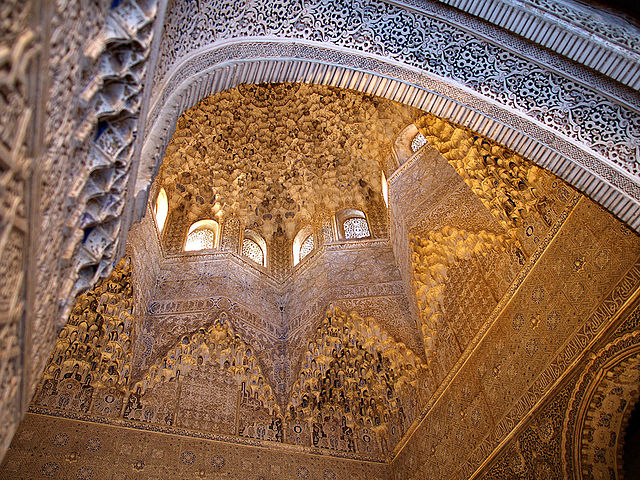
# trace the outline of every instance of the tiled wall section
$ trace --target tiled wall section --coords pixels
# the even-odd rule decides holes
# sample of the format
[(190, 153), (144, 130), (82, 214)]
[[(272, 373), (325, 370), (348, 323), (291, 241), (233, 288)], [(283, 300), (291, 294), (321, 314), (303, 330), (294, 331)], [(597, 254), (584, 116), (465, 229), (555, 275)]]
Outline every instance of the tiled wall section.
[(9, 453), (0, 467), (0, 479), (73, 479), (90, 480), (97, 479), (122, 480), (135, 478), (142, 480), (179, 479), (276, 480), (290, 479), (327, 480), (390, 480), (388, 467), (383, 464), (369, 463), (305, 454), (292, 449), (268, 449), (249, 446), (235, 445), (184, 437), (30, 414), (26, 415), (15, 437)]

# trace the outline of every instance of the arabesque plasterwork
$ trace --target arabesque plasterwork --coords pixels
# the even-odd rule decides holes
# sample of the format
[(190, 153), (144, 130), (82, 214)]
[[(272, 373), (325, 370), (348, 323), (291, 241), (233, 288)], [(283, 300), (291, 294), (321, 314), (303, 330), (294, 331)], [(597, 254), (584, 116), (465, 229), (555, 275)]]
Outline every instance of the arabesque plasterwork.
[[(624, 478), (625, 432), (638, 401), (638, 302), (640, 287), (638, 146), (640, 142), (637, 25), (568, 0), (487, 0), (483, 9), (465, 0), (250, 2), (246, 3), (164, 0), (27, 1), (0, 6), (0, 248), (3, 285), (0, 289), (1, 478), (292, 478), (305, 480), (456, 478)], [(166, 218), (160, 214), (161, 189), (166, 199)]]

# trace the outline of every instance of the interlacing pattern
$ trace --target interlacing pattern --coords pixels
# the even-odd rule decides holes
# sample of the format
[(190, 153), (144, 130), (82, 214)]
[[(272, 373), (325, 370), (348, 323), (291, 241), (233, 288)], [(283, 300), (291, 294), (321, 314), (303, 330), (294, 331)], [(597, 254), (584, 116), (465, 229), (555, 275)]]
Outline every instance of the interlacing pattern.
[(263, 265), (264, 259), (264, 253), (260, 247), (255, 241), (251, 239), (245, 238), (242, 244), (242, 255), (246, 256), (258, 264)]
[(370, 236), (370, 233), (366, 219), (357, 217), (353, 217), (344, 221), (343, 227), (346, 239), (355, 239), (366, 238)]
[(299, 257), (301, 261), (304, 258), (312, 252), (314, 248), (314, 241), (313, 234), (311, 234), (304, 240), (300, 246), (300, 253)]

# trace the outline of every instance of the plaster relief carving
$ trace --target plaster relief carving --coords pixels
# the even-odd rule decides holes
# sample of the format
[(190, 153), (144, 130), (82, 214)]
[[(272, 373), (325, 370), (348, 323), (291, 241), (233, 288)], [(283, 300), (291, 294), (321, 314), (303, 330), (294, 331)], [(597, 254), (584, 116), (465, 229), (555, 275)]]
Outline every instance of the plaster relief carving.
[[(243, 478), (351, 479), (474, 478), (620, 477), (621, 433), (638, 396), (637, 315), (623, 318), (638, 302), (640, 275), (638, 149), (640, 139), (637, 28), (564, 0), (489, 0), (480, 3), (452, 0), (250, 2), (158, 0), (5, 1), (0, 8), (0, 342), (0, 455), (4, 452), (30, 400), (30, 410), (0, 468), (2, 478)], [(145, 210), (146, 191), (153, 191), (148, 217), (128, 233), (131, 221)], [(622, 225), (589, 198), (629, 223)]]
[(485, 255), (490, 251), (505, 251), (513, 248), (514, 240), (506, 235), (498, 235), (488, 232), (481, 232), (477, 233), (453, 230), (448, 227), (439, 232), (433, 232), (426, 238), (410, 237), (412, 252), (412, 262), (415, 290), (421, 317), (423, 339), (428, 359), (434, 356), (438, 349), (437, 340), (438, 332), (443, 328), (444, 316), (444, 294), (448, 269), (463, 260)]
[(182, 116), (165, 154), (158, 181), (167, 190), (170, 206), (169, 229), (164, 238), (168, 251), (180, 251), (187, 227), (193, 222), (206, 218), (241, 218), (246, 228), (257, 229), (270, 244), (274, 233), (283, 231), (290, 241), (306, 223), (322, 224), (322, 219), (344, 208), (360, 209), (371, 213), (371, 226), (377, 237), (385, 236), (385, 219), (378, 219), (381, 200), (380, 173), (387, 155), (391, 154), (391, 139), (418, 114), (417, 110), (371, 96), (327, 87), (285, 83), (268, 85), (243, 85), (207, 98)]
[[(294, 384), (287, 413), (290, 422), (300, 419), (312, 425), (314, 446), (326, 446), (356, 451), (357, 437), (367, 430), (375, 433), (375, 438), (369, 438), (373, 445), (358, 447), (379, 450), (386, 454), (402, 436), (415, 417), (418, 407), (414, 397), (419, 379), (424, 373), (425, 366), (419, 357), (403, 344), (398, 343), (376, 324), (373, 319), (363, 319), (356, 314), (347, 314), (338, 309), (328, 312), (303, 354), (302, 367)], [(326, 430), (333, 423), (339, 426), (337, 433), (325, 440)]]
[(40, 43), (35, 32), (29, 26), (30, 2), (7, 2), (0, 10), (0, 256), (0, 275), (2, 279), (0, 290), (0, 371), (4, 373), (0, 379), (0, 389), (3, 393), (0, 403), (0, 456), (4, 454), (22, 415), (22, 395), (25, 379), (30, 379), (30, 365), (24, 363), (21, 352), (21, 346), (24, 342), (25, 315), (25, 301), (23, 296), (26, 280), (23, 266), (28, 256), (27, 242), (29, 229), (27, 214), (29, 178), (32, 167), (28, 136), (33, 114), (33, 100), (28, 97), (28, 77), (30, 66), (40, 47)]

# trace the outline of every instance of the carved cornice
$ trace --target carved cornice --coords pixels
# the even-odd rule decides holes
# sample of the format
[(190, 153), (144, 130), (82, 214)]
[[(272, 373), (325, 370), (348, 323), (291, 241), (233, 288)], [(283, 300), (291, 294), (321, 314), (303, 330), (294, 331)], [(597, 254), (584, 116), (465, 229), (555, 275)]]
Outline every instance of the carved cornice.
[(140, 421), (125, 419), (108, 418), (100, 416), (84, 414), (65, 410), (58, 410), (34, 406), (29, 406), (28, 413), (75, 420), (138, 430), (147, 431), (220, 442), (231, 444), (244, 445), (303, 453), (314, 455), (356, 460), (384, 465), (386, 461), (377, 457), (321, 448), (295, 445), (280, 442), (276, 443), (258, 439), (219, 434), (164, 425), (152, 424)]

